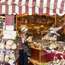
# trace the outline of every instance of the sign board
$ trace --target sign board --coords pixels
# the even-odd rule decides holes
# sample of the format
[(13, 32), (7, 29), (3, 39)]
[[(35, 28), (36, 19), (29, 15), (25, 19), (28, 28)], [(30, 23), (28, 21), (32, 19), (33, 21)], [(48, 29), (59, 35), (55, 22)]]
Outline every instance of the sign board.
[(16, 37), (16, 31), (6, 30), (3, 32), (3, 39), (15, 39)]
[(10, 30), (13, 31), (14, 29), (14, 25), (6, 25), (6, 30)]

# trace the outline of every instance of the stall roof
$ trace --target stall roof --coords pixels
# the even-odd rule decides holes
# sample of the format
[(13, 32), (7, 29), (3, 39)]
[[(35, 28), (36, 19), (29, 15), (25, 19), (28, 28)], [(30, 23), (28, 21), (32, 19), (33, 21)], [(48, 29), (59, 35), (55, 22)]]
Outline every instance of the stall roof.
[(65, 0), (0, 0), (0, 14), (9, 14), (7, 15), (15, 14), (13, 15), (20, 14), (33, 15), (35, 14), (42, 15), (46, 14), (49, 15), (56, 15), (56, 14), (60, 16), (63, 16), (65, 13)]

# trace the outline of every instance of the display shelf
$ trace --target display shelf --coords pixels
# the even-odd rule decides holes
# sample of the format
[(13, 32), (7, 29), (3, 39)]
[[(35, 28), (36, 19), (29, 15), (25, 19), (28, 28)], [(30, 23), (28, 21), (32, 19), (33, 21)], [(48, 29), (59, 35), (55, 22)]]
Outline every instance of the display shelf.
[(39, 63), (38, 61), (31, 58), (29, 58), (30, 63), (31, 62), (35, 65), (40, 65), (40, 61)]
[(39, 62), (39, 61), (32, 58), (29, 58), (29, 61), (34, 65), (39, 65), (43, 64), (43, 62)]
[[(0, 64), (3, 65), (4, 63), (4, 65), (8, 63), (11, 65), (16, 65), (15, 60), (16, 62), (16, 49), (13, 49), (9, 48), (11, 49), (6, 49), (6, 42), (9, 40), (3, 40), (2, 38), (2, 42), (1, 40), (0, 44), (4, 44), (2, 45), (0, 45)], [(12, 41), (13, 41), (13, 40), (12, 39)], [(11, 42), (10, 41), (10, 43), (11, 43)], [(2, 59), (2, 60), (1, 61), (1, 59)]]
[(39, 48), (36, 48), (31, 46), (32, 49), (33, 47), (33, 49), (41, 51), (43, 49)]

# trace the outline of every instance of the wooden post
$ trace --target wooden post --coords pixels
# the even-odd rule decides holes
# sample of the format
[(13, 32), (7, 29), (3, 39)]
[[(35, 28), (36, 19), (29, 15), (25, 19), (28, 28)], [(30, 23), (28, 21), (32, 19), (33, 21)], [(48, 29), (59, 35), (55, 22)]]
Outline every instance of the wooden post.
[(65, 22), (65, 14), (64, 16), (64, 24)]
[(16, 16), (16, 32), (17, 30), (17, 14)]
[(54, 26), (56, 26), (56, 13), (55, 16), (55, 22)]
[[(65, 25), (63, 29), (64, 29), (63, 31), (65, 35), (65, 27)], [(65, 22), (65, 14), (64, 16), (64, 24)]]

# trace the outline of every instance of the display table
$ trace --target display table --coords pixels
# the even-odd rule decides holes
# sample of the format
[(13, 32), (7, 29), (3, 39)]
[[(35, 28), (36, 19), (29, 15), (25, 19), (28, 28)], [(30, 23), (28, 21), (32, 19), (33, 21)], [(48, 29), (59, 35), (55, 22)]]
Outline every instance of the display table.
[(41, 59), (41, 55), (40, 57), (42, 51), (41, 50), (41, 49), (36, 48), (32, 47), (31, 50), (31, 58), (32, 58), (39, 61), (40, 63)]
[(44, 53), (42, 49), (41, 48), (37, 48), (31, 47), (31, 56), (29, 60), (33, 65), (42, 65), (42, 64), (46, 65), (47, 64), (46, 59), (45, 60), (42, 56), (42, 53)]
[(39, 65), (44, 64), (40, 62), (31, 58), (29, 58), (29, 61), (34, 65)]
[(54, 50), (55, 51), (51, 50), (53, 51), (49, 50), (44, 50), (32, 47), (31, 48), (31, 58), (28, 60), (31, 62), (35, 65), (39, 65), (42, 64), (50, 62), (48, 61), (53, 61), (55, 57), (60, 60), (60, 59), (64, 58), (65, 60), (65, 52), (62, 52)]

